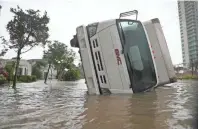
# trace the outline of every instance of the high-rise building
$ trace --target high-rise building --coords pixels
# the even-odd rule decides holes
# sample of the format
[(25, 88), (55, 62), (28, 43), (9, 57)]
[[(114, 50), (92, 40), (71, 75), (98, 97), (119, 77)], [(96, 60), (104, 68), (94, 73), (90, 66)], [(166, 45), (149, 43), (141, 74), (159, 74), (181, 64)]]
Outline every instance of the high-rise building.
[(190, 63), (198, 61), (198, 1), (189, 0), (185, 1), (179, 0), (178, 3), (178, 8), (180, 25), (181, 41), (182, 51), (182, 55), (183, 63), (185, 63), (188, 67)]

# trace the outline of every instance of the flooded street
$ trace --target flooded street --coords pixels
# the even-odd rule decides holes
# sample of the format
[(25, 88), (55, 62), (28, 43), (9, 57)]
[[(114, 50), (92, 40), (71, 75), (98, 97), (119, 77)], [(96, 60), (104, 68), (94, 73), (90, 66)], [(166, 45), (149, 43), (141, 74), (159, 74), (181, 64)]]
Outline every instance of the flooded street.
[(0, 87), (0, 128), (3, 129), (195, 129), (197, 124), (197, 97), (198, 85), (196, 81), (182, 81), (162, 87), (158, 88), (154, 91), (142, 94), (126, 95), (95, 96), (88, 96), (86, 86), (83, 79), (77, 82), (61, 82), (53, 81), (47, 85), (40, 81), (28, 84), (17, 84), (17, 91), (7, 87)]

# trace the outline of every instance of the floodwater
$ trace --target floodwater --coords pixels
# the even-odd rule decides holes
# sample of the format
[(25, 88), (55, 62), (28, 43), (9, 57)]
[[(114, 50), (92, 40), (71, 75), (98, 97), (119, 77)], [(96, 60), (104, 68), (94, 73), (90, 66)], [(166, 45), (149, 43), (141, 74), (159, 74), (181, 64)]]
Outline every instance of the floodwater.
[(76, 82), (61, 82), (53, 81), (46, 85), (41, 81), (28, 84), (18, 84), (16, 91), (7, 87), (0, 87), (0, 128), (3, 129), (193, 129), (197, 128), (197, 110), (198, 106), (197, 96), (198, 86), (197, 81), (180, 81), (176, 83), (160, 87), (151, 92), (139, 94), (98, 96), (88, 96), (86, 87), (83, 80)]

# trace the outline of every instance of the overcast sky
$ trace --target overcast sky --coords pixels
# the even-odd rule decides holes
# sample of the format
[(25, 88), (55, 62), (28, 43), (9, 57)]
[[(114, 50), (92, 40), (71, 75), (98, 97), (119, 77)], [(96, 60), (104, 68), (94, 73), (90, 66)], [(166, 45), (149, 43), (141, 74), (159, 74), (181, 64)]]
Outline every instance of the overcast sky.
[[(146, 21), (155, 18), (159, 18), (166, 38), (173, 63), (177, 64), (182, 62), (181, 48), (180, 37), (180, 32), (178, 16), (177, 0), (116, 0), (0, 0), (0, 4), (2, 7), (0, 18), (0, 36), (9, 37), (5, 27), (8, 21), (12, 19), (12, 15), (10, 12), (10, 7), (17, 7), (18, 4), (22, 9), (27, 9), (31, 8), (34, 9), (38, 9), (42, 11), (46, 10), (50, 18), (49, 28), (50, 30), (50, 40), (58, 40), (70, 46), (70, 40), (75, 33), (76, 27), (82, 24), (86, 25), (93, 22), (100, 21), (117, 18), (121, 12), (124, 12), (136, 9), (139, 13), (138, 18), (141, 21)], [(22, 59), (30, 59), (41, 58), (43, 53), (43, 49), (38, 47), (22, 55)], [(9, 51), (4, 58), (11, 58), (16, 55), (13, 51)], [(77, 52), (77, 48), (75, 51)]]

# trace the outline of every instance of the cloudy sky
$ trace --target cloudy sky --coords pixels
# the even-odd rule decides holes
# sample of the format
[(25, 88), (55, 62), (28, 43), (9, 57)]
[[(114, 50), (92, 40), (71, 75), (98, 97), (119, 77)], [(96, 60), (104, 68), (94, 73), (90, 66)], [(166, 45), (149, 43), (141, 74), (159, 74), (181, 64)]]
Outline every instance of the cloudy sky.
[[(65, 44), (70, 45), (70, 40), (75, 33), (76, 27), (82, 24), (86, 24), (98, 21), (102, 21), (104, 20), (118, 18), (120, 13), (136, 9), (139, 13), (138, 18), (141, 21), (146, 21), (155, 18), (159, 18), (166, 38), (173, 63), (177, 64), (182, 62), (180, 36), (179, 22), (178, 18), (177, 1), (175, 0), (114, 0), (0, 0), (0, 5), (2, 5), (2, 8), (0, 16), (0, 36), (4, 36), (8, 38), (8, 34), (5, 28), (8, 21), (12, 19), (12, 15), (10, 12), (10, 7), (17, 7), (17, 5), (24, 9), (38, 9), (42, 11), (46, 10), (50, 18), (49, 28), (50, 30), (50, 40), (58, 40), (65, 43)], [(43, 53), (43, 49), (38, 47), (31, 51), (21, 56), (25, 59), (30, 59), (41, 58)], [(9, 51), (4, 58), (11, 58), (15, 56), (15, 54), (13, 51)], [(77, 51), (77, 49), (74, 50)]]

